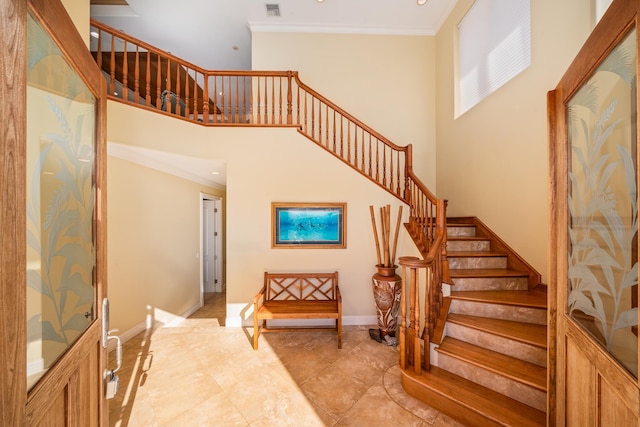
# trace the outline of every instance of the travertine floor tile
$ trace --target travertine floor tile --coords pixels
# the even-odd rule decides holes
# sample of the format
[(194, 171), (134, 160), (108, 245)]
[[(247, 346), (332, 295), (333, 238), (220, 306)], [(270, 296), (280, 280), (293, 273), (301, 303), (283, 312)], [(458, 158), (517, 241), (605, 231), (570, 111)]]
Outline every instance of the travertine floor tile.
[[(405, 393), (400, 383), (397, 348), (378, 343), (369, 338), (367, 326), (345, 326), (343, 332), (343, 349), (337, 349), (337, 336), (332, 332), (275, 333), (261, 335), (259, 351), (252, 349), (252, 328), (223, 328), (226, 306), (223, 294), (205, 294), (205, 306), (181, 324), (173, 327), (161, 327), (139, 334), (123, 345), (123, 366), (119, 372), (121, 383), (118, 395), (109, 402), (110, 426), (123, 427), (278, 426), (370, 426), (463, 427), (456, 422)], [(115, 366), (114, 355), (110, 354), (111, 366)]]
[(381, 384), (371, 387), (355, 405), (338, 421), (337, 426), (360, 426), (364, 427), (375, 426), (390, 426), (419, 427), (424, 421), (397, 405), (389, 396)]
[(224, 393), (220, 393), (195, 406), (191, 409), (185, 412), (163, 425), (165, 427), (182, 427), (187, 426), (210, 427), (217, 427), (221, 426), (228, 427), (242, 427), (249, 426), (249, 424), (227, 397)]

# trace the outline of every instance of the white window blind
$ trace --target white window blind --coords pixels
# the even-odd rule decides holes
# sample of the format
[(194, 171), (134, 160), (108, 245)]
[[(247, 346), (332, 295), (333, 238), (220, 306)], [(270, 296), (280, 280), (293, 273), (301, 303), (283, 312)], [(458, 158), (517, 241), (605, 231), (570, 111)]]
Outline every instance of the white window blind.
[(530, 65), (531, 59), (530, 0), (477, 0), (458, 26), (459, 51), (458, 116), (467, 111), (483, 99), (513, 78)]

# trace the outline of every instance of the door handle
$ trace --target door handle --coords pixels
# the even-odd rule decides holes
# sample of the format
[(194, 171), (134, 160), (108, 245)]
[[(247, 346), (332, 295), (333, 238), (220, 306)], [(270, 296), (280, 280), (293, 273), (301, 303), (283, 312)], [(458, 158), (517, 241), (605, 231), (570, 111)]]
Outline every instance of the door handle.
[(118, 331), (117, 329), (109, 330), (109, 302), (106, 297), (103, 301), (102, 310), (103, 318), (102, 327), (102, 345), (104, 349), (108, 349), (108, 344), (110, 340), (116, 340), (116, 367), (113, 369), (106, 368), (103, 374), (104, 380), (106, 380), (106, 395), (107, 399), (113, 398), (117, 392), (119, 385), (119, 379), (116, 373), (121, 367), (122, 363), (122, 344), (119, 336), (111, 334)]
[(111, 370), (107, 369), (106, 371), (111, 373), (112, 375), (116, 372), (121, 368), (122, 360), (122, 346), (121, 341), (119, 336), (115, 335), (111, 335), (112, 332), (116, 332), (119, 330), (115, 329), (107, 332), (107, 340), (116, 340), (116, 367)]

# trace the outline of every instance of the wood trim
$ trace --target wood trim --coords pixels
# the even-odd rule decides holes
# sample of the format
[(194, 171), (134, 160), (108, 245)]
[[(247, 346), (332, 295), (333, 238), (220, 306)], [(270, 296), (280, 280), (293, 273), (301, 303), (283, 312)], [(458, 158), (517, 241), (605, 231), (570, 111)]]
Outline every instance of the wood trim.
[(73, 63), (70, 63), (78, 74), (82, 76), (89, 88), (93, 91), (97, 98), (100, 94), (94, 91), (101, 86), (101, 80), (103, 80), (95, 61), (86, 47), (84, 41), (77, 31), (73, 22), (62, 5), (59, 1), (43, 0), (29, 0), (29, 11), (36, 15), (58, 45), (61, 51), (65, 53), (69, 58), (73, 58)]
[[(569, 150), (566, 123), (566, 103), (590, 77), (603, 60), (634, 25), (638, 28), (638, 12), (640, 1), (615, 0), (588, 39), (554, 90), (548, 94), (549, 149), (550, 179), (550, 219), (551, 223), (549, 260), (550, 273), (549, 338), (549, 357), (548, 376), (551, 389), (548, 396), (548, 425), (564, 425), (575, 420), (568, 420), (569, 412), (589, 408), (589, 414), (584, 414), (593, 425), (605, 423), (601, 409), (600, 386), (606, 381), (629, 410), (637, 419), (640, 414), (638, 403), (638, 380), (632, 376), (618, 363), (576, 322), (566, 312), (568, 289), (568, 263), (567, 254), (569, 242), (566, 229), (569, 215), (567, 203)], [(569, 374), (572, 368), (591, 370), (589, 381), (569, 384)], [(571, 355), (577, 356), (576, 350), (585, 357), (568, 360)], [(574, 399), (573, 406), (569, 406), (567, 402), (570, 398)], [(577, 395), (581, 402), (575, 401)]]
[(547, 319), (547, 421), (548, 425), (554, 425), (557, 411), (557, 398), (556, 394), (557, 386), (557, 321), (558, 301), (556, 297), (558, 286), (558, 270), (556, 262), (558, 251), (559, 237), (557, 217), (560, 209), (557, 189), (558, 177), (558, 163), (556, 147), (560, 142), (558, 136), (558, 127), (562, 125), (562, 119), (558, 116), (560, 108), (559, 103), (559, 94), (557, 90), (548, 92), (547, 98), (548, 117), (549, 159), (549, 203), (550, 209), (549, 216), (550, 222), (548, 259), (549, 271)]
[[(580, 350), (593, 365), (596, 373), (598, 377), (605, 377), (616, 391), (620, 398), (624, 403), (633, 402), (638, 400), (638, 389), (635, 385), (636, 380), (627, 370), (617, 363), (611, 363), (611, 356), (600, 346), (594, 346), (592, 343), (593, 339), (572, 319), (568, 315), (564, 315), (564, 322), (566, 326), (566, 335), (567, 339), (572, 340)], [(636, 418), (640, 418), (640, 408), (636, 405), (626, 405)]]
[(2, 248), (0, 252), (0, 338), (0, 415), (0, 424), (8, 426), (25, 426), (26, 380), (26, 256), (26, 217), (25, 213), (26, 199), (26, 150), (25, 146), (26, 136), (26, 2), (19, 0), (0, 1), (0, 21), (2, 28), (0, 32), (0, 85), (0, 127), (2, 135), (0, 139), (0, 234), (2, 238)]
[[(626, 34), (626, 33), (635, 23), (636, 18), (635, 14), (639, 6), (637, 1), (628, 1), (617, 1), (615, 6), (612, 4), (593, 31), (561, 79), (560, 84), (565, 90), (562, 99), (565, 103), (575, 92), (593, 73), (597, 67), (608, 54)], [(624, 22), (625, 31), (620, 32), (620, 22)], [(592, 52), (600, 52), (600, 56), (595, 56)]]
[(103, 384), (103, 372), (108, 363), (108, 353), (101, 345), (102, 318), (101, 303), (106, 294), (107, 249), (106, 243), (106, 84), (99, 69), (63, 5), (59, 1), (43, 0), (29, 0), (28, 4), (29, 12), (36, 17), (69, 60), (69, 63), (85, 82), (96, 98), (96, 130), (95, 167), (96, 203), (94, 212), (96, 260), (95, 277), (96, 294), (95, 320), (83, 334), (57, 362), (25, 397), (26, 401), (25, 421), (31, 424), (35, 424), (44, 417), (48, 417), (46, 402), (56, 393), (65, 392), (71, 397), (74, 393), (85, 400), (92, 399), (86, 408), (78, 408), (68, 403), (72, 402), (78, 404), (77, 400), (68, 402), (66, 412), (72, 423), (83, 423), (88, 420), (92, 423), (108, 426), (108, 407)]
[(84, 357), (86, 354), (94, 349), (95, 343), (100, 341), (101, 331), (101, 322), (97, 319), (78, 340), (53, 366), (42, 379), (29, 393), (26, 409), (26, 418), (29, 425), (38, 425), (39, 421), (48, 413), (48, 407), (41, 405), (41, 402), (51, 396), (59, 395), (64, 388), (69, 386), (70, 380), (78, 368), (77, 360)]
[[(96, 123), (97, 127), (96, 152), (96, 201), (95, 214), (96, 234), (95, 238), (96, 250), (96, 279), (97, 293), (96, 300), (98, 304), (96, 308), (97, 318), (100, 324), (103, 322), (101, 304), (108, 294), (107, 257), (107, 138), (107, 110), (106, 83), (104, 79), (100, 79), (100, 93), (98, 100), (96, 113), (97, 117)], [(109, 410), (106, 395), (101, 389), (99, 394), (101, 397), (98, 408), (103, 426), (109, 425)], [(98, 365), (101, 369), (109, 366), (108, 349), (102, 348), (99, 355)], [(99, 376), (102, 378), (102, 371)]]

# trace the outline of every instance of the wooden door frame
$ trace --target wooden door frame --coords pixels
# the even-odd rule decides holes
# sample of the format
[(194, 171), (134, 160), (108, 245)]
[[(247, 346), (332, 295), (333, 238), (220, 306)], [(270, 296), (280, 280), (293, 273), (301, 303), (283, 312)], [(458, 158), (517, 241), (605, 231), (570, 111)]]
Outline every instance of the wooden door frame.
[(0, 425), (25, 426), (26, 386), (26, 244), (26, 188), (25, 184), (26, 170), (26, 20), (27, 6), (24, 0), (0, 0), (0, 52), (0, 100), (0, 129), (2, 133), (0, 140), (0, 234), (2, 238), (2, 248), (0, 252), (0, 338), (0, 361)]
[[(220, 284), (222, 287), (224, 284), (224, 272), (225, 268), (223, 255), (224, 251), (224, 241), (223, 216), (223, 197), (202, 192), (201, 191), (199, 200), (200, 204), (200, 277), (200, 296), (201, 304), (204, 304), (204, 236), (203, 232), (204, 228), (204, 201), (207, 200), (215, 202), (214, 206), (219, 210), (215, 216), (214, 214), (214, 230), (218, 233), (215, 237), (216, 243), (220, 243), (215, 252), (215, 255), (220, 259), (220, 263), (216, 265), (216, 277), (219, 278)], [(217, 223), (218, 219), (220, 223), (220, 230), (217, 229)], [(220, 267), (218, 272), (218, 266)]]
[[(0, 421), (0, 425), (23, 426), (37, 421), (42, 408), (29, 407), (29, 402), (57, 387), (57, 382), (80, 375), (63, 366), (64, 362), (73, 359), (78, 352), (97, 345), (98, 368), (107, 366), (108, 352), (99, 344), (102, 333), (102, 313), (100, 306), (106, 294), (106, 143), (106, 85), (85, 44), (61, 2), (54, 0), (0, 0), (0, 48), (2, 52), (0, 59), (0, 127), (2, 134), (0, 141), (0, 232), (3, 242), (0, 252), (0, 353)], [(26, 101), (27, 15), (28, 9), (38, 16), (49, 31), (60, 47), (62, 51), (76, 63), (76, 70), (94, 88), (98, 88), (96, 119), (96, 155), (95, 166), (96, 194), (95, 218), (96, 280), (98, 291), (96, 296), (95, 319), (83, 336), (60, 359), (31, 391), (27, 394), (26, 331)], [(99, 425), (108, 425), (107, 401), (102, 387), (100, 402), (95, 403), (100, 415)], [(73, 402), (75, 391), (71, 389), (67, 398)], [(102, 371), (99, 375), (102, 383)]]
[[(628, 403), (638, 399), (638, 380), (630, 381), (631, 375), (619, 365), (610, 362), (611, 356), (600, 346), (589, 346), (592, 339), (566, 312), (567, 291), (566, 282), (568, 237), (566, 230), (568, 219), (568, 209), (566, 205), (568, 162), (567, 131), (564, 120), (566, 112), (565, 104), (585, 81), (589, 79), (604, 58), (621, 40), (633, 25), (636, 29), (636, 41), (640, 40), (640, 25), (637, 11), (640, 7), (640, 1), (614, 0), (565, 73), (555, 90), (549, 92), (547, 98), (548, 112), (550, 199), (550, 226), (548, 328), (548, 370), (547, 425), (564, 425), (566, 413), (565, 391), (566, 365), (560, 362), (566, 359), (567, 338), (575, 341), (593, 363), (608, 366), (605, 373)], [(640, 54), (635, 62), (639, 72)], [(636, 127), (640, 118), (636, 116)], [(634, 413), (638, 417), (638, 407)]]

